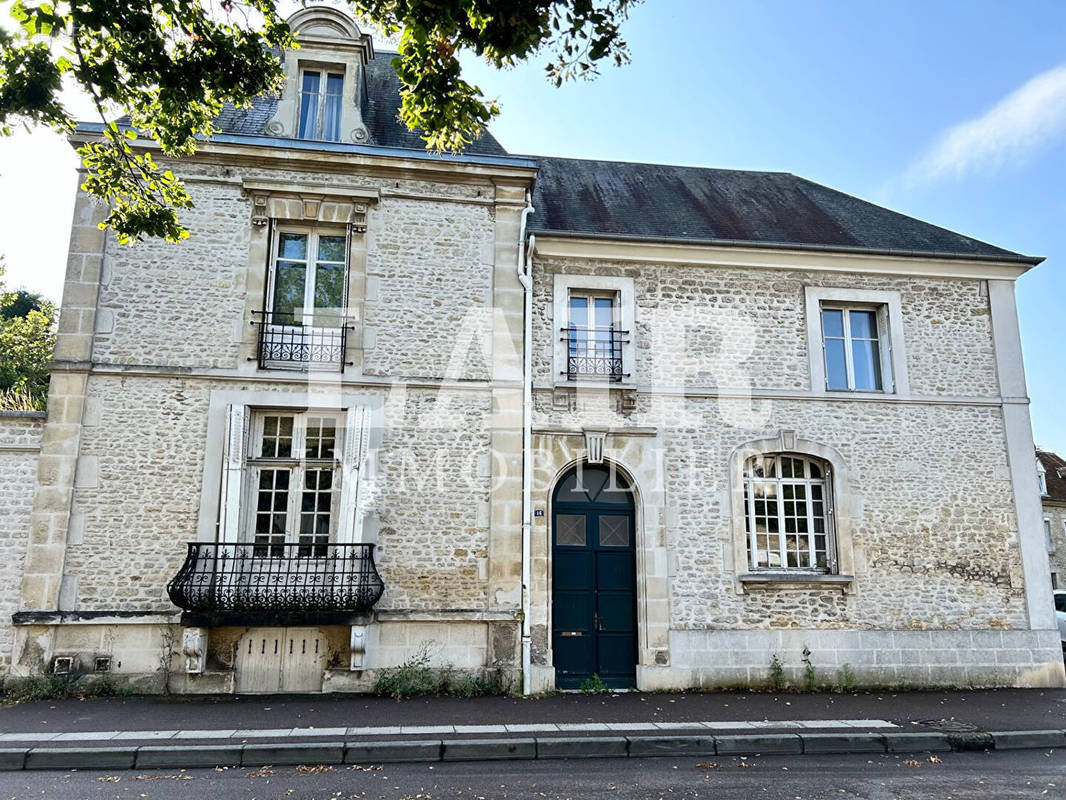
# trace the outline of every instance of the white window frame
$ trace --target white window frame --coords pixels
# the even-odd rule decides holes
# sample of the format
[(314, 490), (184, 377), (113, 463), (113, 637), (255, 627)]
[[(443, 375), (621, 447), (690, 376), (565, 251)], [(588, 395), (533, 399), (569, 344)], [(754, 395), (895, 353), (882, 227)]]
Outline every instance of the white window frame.
[[(301, 506), (306, 473), (311, 470), (330, 469), (333, 473), (330, 490), (331, 498), (328, 544), (337, 543), (341, 506), (345, 436), (345, 414), (332, 410), (290, 410), (274, 408), (264, 409), (252, 409), (247, 442), (245, 446), (243, 506), (246, 510), (240, 527), (239, 542), (255, 543), (259, 476), (263, 470), (289, 470), (289, 481), (284, 539), (284, 545), (300, 545)], [(293, 431), (290, 457), (265, 457), (259, 454), (264, 430), (265, 419), (269, 417), (289, 417), (293, 419)], [(334, 454), (332, 458), (308, 458), (305, 451), (308, 421), (313, 418), (327, 418), (334, 422)], [(311, 542), (308, 547), (313, 548), (321, 543)], [(268, 554), (273, 555), (269, 549), (273, 543), (267, 543)]]
[[(265, 310), (271, 314), (275, 312), (275, 294), (278, 262), (280, 258), (280, 238), (283, 233), (303, 235), (307, 236), (307, 256), (305, 260), (304, 301), (302, 317), (302, 325), (314, 325), (314, 307), (316, 270), (312, 268), (317, 262), (318, 245), (320, 237), (340, 237), (344, 239), (344, 251), (341, 306), (335, 310), (338, 321), (338, 325), (318, 325), (319, 328), (335, 328), (340, 327), (348, 302), (348, 290), (351, 246), (350, 235), (344, 226), (316, 225), (298, 225), (285, 223), (274, 225), (266, 285)], [(333, 264), (342, 262), (326, 262)], [(293, 261), (298, 259), (283, 259)]]
[(622, 382), (610, 382), (612, 388), (626, 387), (634, 383), (636, 335), (635, 324), (635, 298), (633, 278), (592, 275), (568, 274), (555, 274), (553, 285), (553, 314), (551, 335), (553, 343), (553, 369), (552, 384), (559, 386), (570, 386), (586, 384), (603, 384), (603, 378), (578, 376), (577, 380), (568, 380), (567, 373), (568, 343), (562, 335), (562, 329), (570, 326), (570, 315), (569, 302), (571, 295), (595, 297), (615, 297), (615, 303), (613, 311), (616, 329), (627, 332), (622, 345)]
[[(837, 555), (835, 515), (833, 496), (833, 474), (831, 465), (826, 461), (799, 453), (783, 452), (773, 452), (753, 456), (745, 461), (743, 481), (747, 503), (744, 509), (748, 543), (748, 569), (753, 573), (789, 573), (836, 574), (839, 570)], [(755, 507), (756, 498), (754, 488), (757, 483), (777, 485), (779, 490), (786, 485), (805, 487), (805, 503), (808, 531), (804, 535), (808, 537), (808, 552), (812, 565), (807, 567), (792, 567), (787, 565), (787, 556), (784, 506), (785, 500), (783, 491), (778, 492), (776, 499), (778, 526), (778, 532), (766, 532), (767, 537), (776, 537), (778, 541), (777, 551), (781, 562), (780, 566), (762, 566), (758, 564), (758, 555)], [(814, 530), (813, 498), (811, 488), (816, 485), (822, 488), (824, 534), (826, 539), (826, 568), (815, 567)], [(747, 475), (749, 466), (755, 459), (773, 457), (778, 459), (776, 464), (777, 476), (770, 478), (758, 478)], [(782, 477), (780, 473), (780, 457), (787, 457), (804, 462), (805, 478)], [(822, 472), (822, 478), (810, 478), (810, 466), (814, 462)]]
[[(907, 396), (910, 392), (904, 341), (901, 296), (898, 291), (805, 286), (805, 303), (811, 390), (820, 394), (849, 394), (874, 396), (888, 394)], [(861, 310), (876, 310), (882, 378), (882, 390), (828, 389), (827, 384), (822, 317), (822, 308)], [(849, 367), (849, 385), (853, 385), (850, 348), (846, 348)]]
[(1039, 458), (1036, 461), (1036, 465), (1039, 489), (1041, 496), (1048, 496), (1048, 491), (1046, 479), (1046, 470)]
[[(346, 76), (345, 65), (331, 64), (310, 64), (301, 64), (298, 74), (296, 90), (297, 98), (296, 138), (313, 141), (341, 141), (343, 136), (343, 118)], [(318, 107), (312, 136), (301, 136), (300, 125), (305, 98), (305, 93), (303, 88), (305, 75), (311, 72), (319, 73)], [(327, 91), (328, 79), (330, 75), (340, 76), (341, 80), (341, 92), (338, 98), (337, 116), (338, 120), (338, 138), (327, 140), (323, 138), (323, 131), (326, 103), (329, 96)]]

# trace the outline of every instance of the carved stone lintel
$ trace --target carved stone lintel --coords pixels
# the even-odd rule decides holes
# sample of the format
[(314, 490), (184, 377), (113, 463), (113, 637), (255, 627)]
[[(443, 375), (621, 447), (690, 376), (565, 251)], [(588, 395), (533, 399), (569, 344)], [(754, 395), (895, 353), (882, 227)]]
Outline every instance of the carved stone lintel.
[(365, 625), (352, 625), (350, 631), (350, 662), (349, 669), (352, 671), (358, 671), (364, 668), (367, 638), (367, 629)]
[(189, 674), (200, 674), (205, 670), (207, 631), (202, 628), (184, 628), (182, 636), (182, 653), (185, 658), (185, 671)]
[(586, 452), (586, 459), (589, 464), (599, 464), (603, 463), (605, 441), (608, 430), (604, 428), (584, 428), (583, 431), (585, 440)]

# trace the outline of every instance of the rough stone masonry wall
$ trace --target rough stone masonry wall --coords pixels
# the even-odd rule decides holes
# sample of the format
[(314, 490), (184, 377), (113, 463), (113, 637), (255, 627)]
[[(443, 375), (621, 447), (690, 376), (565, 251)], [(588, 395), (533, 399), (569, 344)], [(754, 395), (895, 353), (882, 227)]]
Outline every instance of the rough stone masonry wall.
[(18, 608), (20, 582), (25, 555), (37, 473), (38, 453), (44, 420), (42, 413), (0, 412), (0, 521), (0, 587), (4, 587), (0, 595), (0, 679), (4, 676), (10, 667), (13, 639), (11, 616)]
[(1043, 518), (1050, 522), (1051, 540), (1049, 550), (1050, 571), (1057, 576), (1055, 589), (1066, 589), (1066, 503), (1044, 501), (1043, 506)]
[[(810, 389), (804, 286), (900, 291), (911, 393), (919, 396), (992, 396), (998, 392), (988, 300), (980, 294), (980, 280), (921, 279), (826, 272), (624, 263), (562, 259), (535, 259), (535, 299), (534, 368), (537, 381), (552, 380), (553, 315), (553, 275), (557, 273), (609, 275), (633, 278), (636, 310), (636, 362), (633, 383), (713, 386), (719, 383), (715, 368), (718, 358), (741, 358), (753, 389), (804, 390)], [(750, 335), (723, 337), (722, 330), (741, 331), (746, 324)]]
[[(777, 271), (554, 261), (539, 264), (537, 275), (537, 381), (550, 381), (552, 271), (631, 275), (636, 283), (637, 324), (636, 383), (651, 383), (651, 392), (639, 394), (636, 411), (623, 418), (610, 403), (575, 411), (554, 409), (550, 391), (537, 392), (535, 424), (577, 429), (597, 424), (623, 428), (612, 440), (623, 440), (625, 426), (659, 428), (663, 452), (671, 628), (678, 632), (802, 629), (835, 630), (1024, 630), (1027, 626), (1024, 586), (1001, 410), (994, 405), (769, 398), (737, 406), (712, 397), (664, 398), (656, 394), (652, 374), (713, 389), (714, 356), (722, 341), (710, 325), (688, 331), (688, 371), (648, 365), (657, 354), (645, 349), (645, 320), (685, 316), (706, 307), (708, 320), (719, 310), (740, 310), (758, 333), (758, 345), (744, 363), (755, 390), (791, 389), (801, 395), (810, 391), (803, 285), (900, 290), (912, 395), (928, 397), (996, 397), (998, 391), (987, 299), (981, 296), (980, 282)], [(733, 448), (754, 440), (777, 437), (781, 429), (837, 450), (850, 477), (850, 497), (837, 499), (854, 508), (853, 545), (856, 579), (851, 594), (837, 588), (784, 588), (735, 590), (735, 576), (747, 566), (733, 563), (728, 461)]]
[[(67, 551), (66, 573), (77, 580), (77, 611), (113, 610), (173, 612), (164, 588), (184, 560), (186, 543), (196, 540), (210, 390), (290, 391), (278, 384), (94, 375), (89, 380), (90, 413), (82, 433), (80, 481), (75, 490), (73, 513), (76, 521)], [(377, 456), (379, 468), (371, 510), (379, 514), (378, 562), (387, 590), (377, 609), (482, 608), (486, 603), (485, 563), (488, 553), (487, 521), (490, 401), (488, 393), (472, 391), (444, 395), (432, 390), (409, 390), (402, 408), (392, 407)]]
[[(365, 348), (364, 373), (379, 376), (442, 377), (453, 362), (453, 350), (464, 324), (471, 340), (470, 357), (460, 361), (456, 378), (487, 379), (489, 366), (481, 355), (481, 345), (491, 333), (492, 275), (494, 228), (489, 187), (413, 180), (385, 180), (362, 175), (182, 164), (180, 170), (196, 205), (181, 216), (192, 233), (188, 240), (176, 244), (152, 239), (127, 248), (109, 245), (105, 263), (93, 360), (102, 364), (145, 364), (170, 367), (234, 369), (240, 364), (239, 345), (253, 343), (255, 330), (245, 316), (249, 270), (265, 271), (266, 264), (249, 264), (251, 204), (241, 187), (242, 179), (333, 187), (383, 190), (381, 200), (370, 207), (366, 237), (368, 280), (364, 324), (358, 329)], [(252, 308), (262, 308), (262, 297), (250, 297)]]

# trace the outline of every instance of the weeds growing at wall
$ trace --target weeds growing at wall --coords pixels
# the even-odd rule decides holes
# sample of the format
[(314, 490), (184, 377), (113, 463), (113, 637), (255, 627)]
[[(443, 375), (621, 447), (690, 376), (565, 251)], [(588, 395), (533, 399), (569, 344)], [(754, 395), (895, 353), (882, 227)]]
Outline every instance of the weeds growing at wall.
[(580, 687), (581, 691), (586, 694), (600, 694), (609, 693), (610, 689), (598, 674), (594, 674), (583, 681)]
[(781, 691), (786, 687), (786, 683), (783, 665), (778, 655), (775, 652), (771, 657), (769, 669), (768, 687), (774, 691)]
[(59, 675), (42, 675), (23, 678), (10, 678), (5, 682), (1, 696), (4, 703), (16, 703), (32, 701), (73, 698), (107, 697), (128, 694), (120, 689), (110, 680), (95, 680), (89, 683), (79, 683), (76, 676), (61, 674)]
[(456, 675), (453, 668), (434, 669), (430, 665), (429, 654), (424, 649), (409, 658), (400, 666), (381, 670), (374, 685), (374, 693), (400, 700), (410, 697), (438, 695), (446, 695), (466, 698), (491, 695), (501, 695), (506, 693), (506, 688), (497, 675)]

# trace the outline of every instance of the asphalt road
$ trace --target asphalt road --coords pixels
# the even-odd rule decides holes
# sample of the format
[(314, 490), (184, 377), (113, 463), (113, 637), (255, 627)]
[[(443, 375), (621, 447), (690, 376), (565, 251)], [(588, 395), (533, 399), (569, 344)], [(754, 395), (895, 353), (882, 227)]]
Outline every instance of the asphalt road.
[(331, 800), (591, 800), (707, 798), (711, 800), (853, 800), (997, 800), (1001, 798), (1066, 798), (1066, 750), (943, 754), (931, 761), (929, 755), (717, 758), (451, 763), (348, 768), (340, 767), (122, 772), (38, 772), (0, 773), (0, 798), (94, 800), (135, 798), (142, 800)]

